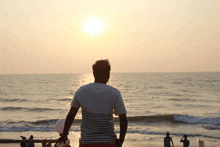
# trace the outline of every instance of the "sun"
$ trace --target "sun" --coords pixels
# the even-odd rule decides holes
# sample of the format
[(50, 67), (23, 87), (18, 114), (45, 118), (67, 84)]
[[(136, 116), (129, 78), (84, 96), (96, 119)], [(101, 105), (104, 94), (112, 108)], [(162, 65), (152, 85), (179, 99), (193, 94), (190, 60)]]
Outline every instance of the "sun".
[(84, 28), (85, 32), (90, 33), (88, 34), (95, 35), (101, 33), (103, 31), (105, 24), (104, 20), (100, 19), (102, 18), (94, 17), (92, 17), (88, 19), (84, 22)]

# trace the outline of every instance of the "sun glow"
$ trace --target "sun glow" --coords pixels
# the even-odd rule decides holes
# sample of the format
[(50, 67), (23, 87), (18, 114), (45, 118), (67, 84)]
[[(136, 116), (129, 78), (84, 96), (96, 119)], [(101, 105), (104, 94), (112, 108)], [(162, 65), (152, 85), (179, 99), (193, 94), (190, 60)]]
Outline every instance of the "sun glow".
[(92, 17), (90, 18), (84, 22), (84, 30), (88, 33), (92, 35), (94, 35), (98, 34), (102, 32), (104, 28), (105, 22), (101, 19), (97, 17)]

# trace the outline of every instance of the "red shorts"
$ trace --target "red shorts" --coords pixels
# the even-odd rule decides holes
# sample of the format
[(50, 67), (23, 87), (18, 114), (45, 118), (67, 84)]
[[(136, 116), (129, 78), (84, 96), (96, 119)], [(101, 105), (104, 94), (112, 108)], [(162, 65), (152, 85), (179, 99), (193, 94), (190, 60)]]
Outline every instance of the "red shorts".
[(114, 143), (110, 144), (100, 143), (96, 143), (84, 144), (80, 143), (79, 147), (116, 147), (116, 144)]

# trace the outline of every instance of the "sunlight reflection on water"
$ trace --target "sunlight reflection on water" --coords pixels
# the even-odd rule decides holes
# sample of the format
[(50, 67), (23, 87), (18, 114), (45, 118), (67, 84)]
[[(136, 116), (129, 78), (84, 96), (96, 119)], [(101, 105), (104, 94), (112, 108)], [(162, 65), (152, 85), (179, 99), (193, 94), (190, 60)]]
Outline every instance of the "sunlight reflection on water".
[(89, 83), (90, 83), (94, 82), (94, 78), (92, 73), (88, 73), (90, 74), (82, 74), (79, 79), (79, 84), (78, 88)]

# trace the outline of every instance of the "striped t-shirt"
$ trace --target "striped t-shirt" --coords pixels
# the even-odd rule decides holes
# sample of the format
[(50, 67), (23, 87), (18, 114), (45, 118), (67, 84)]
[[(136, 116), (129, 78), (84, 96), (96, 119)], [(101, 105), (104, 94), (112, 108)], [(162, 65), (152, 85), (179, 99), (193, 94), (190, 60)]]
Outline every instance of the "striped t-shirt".
[(120, 93), (117, 89), (105, 84), (97, 83), (92, 83), (81, 87), (77, 90), (74, 96), (73, 100), (71, 104), (72, 107), (79, 108), (81, 107), (82, 111), (82, 115), (81, 134), (80, 142), (84, 144), (91, 143), (114, 143), (116, 139), (116, 135), (114, 131), (113, 113), (116, 115), (118, 115), (126, 113), (126, 110)]
[(170, 143), (172, 140), (172, 138), (170, 137), (165, 137), (164, 139), (165, 147), (171, 147)]

